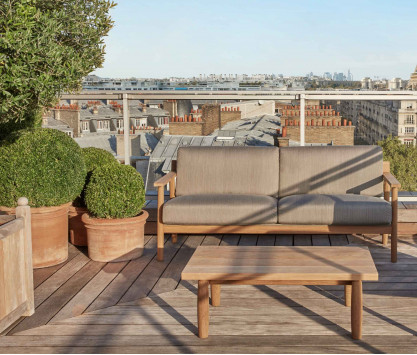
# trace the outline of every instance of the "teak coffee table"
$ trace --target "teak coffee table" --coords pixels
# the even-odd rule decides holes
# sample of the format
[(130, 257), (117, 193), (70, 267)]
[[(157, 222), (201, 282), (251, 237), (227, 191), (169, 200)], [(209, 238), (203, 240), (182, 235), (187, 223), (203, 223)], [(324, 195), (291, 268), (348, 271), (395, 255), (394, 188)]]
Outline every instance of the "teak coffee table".
[(368, 248), (348, 246), (340, 247), (300, 247), (248, 246), (199, 246), (182, 272), (182, 280), (198, 280), (198, 299), (197, 303), (198, 325), (198, 334), (200, 338), (207, 338), (209, 326), (209, 285), (211, 285), (212, 306), (220, 306), (220, 288), (222, 284), (259, 285), (345, 285), (345, 306), (351, 306), (351, 326), (353, 339), (361, 339), (362, 325), (362, 280), (378, 281), (378, 274), (372, 258)]

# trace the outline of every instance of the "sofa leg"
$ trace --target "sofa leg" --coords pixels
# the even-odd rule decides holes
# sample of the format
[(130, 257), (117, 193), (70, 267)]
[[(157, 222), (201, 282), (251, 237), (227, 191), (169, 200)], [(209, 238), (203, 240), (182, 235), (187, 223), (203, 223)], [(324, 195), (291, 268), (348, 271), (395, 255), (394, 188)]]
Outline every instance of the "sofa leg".
[(382, 234), (382, 243), (385, 247), (388, 243), (388, 234)]
[(159, 261), (163, 261), (164, 259), (164, 235), (163, 230), (162, 228), (158, 228), (157, 233), (157, 260)]
[(396, 263), (397, 261), (397, 230), (395, 230), (391, 235), (391, 261), (392, 263)]
[(177, 243), (177, 234), (173, 234), (171, 235), (172, 239), (172, 243)]
[(395, 263), (396, 261), (397, 263), (397, 248), (398, 226), (398, 188), (393, 187), (391, 193), (392, 191), (392, 197), (391, 201), (392, 207), (392, 223), (391, 244), (391, 262)]

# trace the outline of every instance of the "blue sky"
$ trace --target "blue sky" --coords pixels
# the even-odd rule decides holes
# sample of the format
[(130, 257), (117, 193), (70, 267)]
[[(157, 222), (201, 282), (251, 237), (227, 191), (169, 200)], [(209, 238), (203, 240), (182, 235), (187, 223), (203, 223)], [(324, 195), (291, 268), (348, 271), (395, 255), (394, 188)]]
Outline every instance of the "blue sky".
[(116, 24), (106, 39), (106, 53), (104, 66), (94, 73), (106, 77), (148, 77), (191, 76), (210, 73), (235, 74), (271, 73), (289, 75), (322, 74), (326, 71), (346, 73), (349, 68), (357, 81), (365, 76), (408, 79), (417, 64), (417, 0), (299, 0), (295, 1), (263, 0), (118, 0), (118, 5), (110, 12)]

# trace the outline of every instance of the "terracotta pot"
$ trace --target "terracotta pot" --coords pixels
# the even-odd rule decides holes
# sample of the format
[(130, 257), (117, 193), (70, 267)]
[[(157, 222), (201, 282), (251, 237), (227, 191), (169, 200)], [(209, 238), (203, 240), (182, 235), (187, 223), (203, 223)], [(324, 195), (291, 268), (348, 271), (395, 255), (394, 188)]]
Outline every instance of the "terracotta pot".
[(81, 218), (83, 214), (88, 213), (87, 208), (83, 207), (78, 207), (70, 206), (68, 215), (69, 227), (69, 239), (72, 244), (78, 246), (87, 246), (87, 232), (84, 223)]
[[(70, 203), (58, 206), (48, 207), (31, 208), (31, 221), (32, 243), (32, 254), (33, 266), (35, 269), (57, 265), (65, 261), (68, 257), (68, 211)], [(15, 208), (0, 207), (0, 210), (8, 214), (15, 214)]]
[(143, 254), (144, 242), (144, 226), (148, 217), (147, 211), (142, 211), (138, 216), (129, 218), (119, 219), (111, 219), (93, 218), (87, 213), (82, 215), (82, 220), (85, 224), (87, 232), (88, 254), (92, 260), (102, 262), (115, 262), (126, 261), (138, 258)]

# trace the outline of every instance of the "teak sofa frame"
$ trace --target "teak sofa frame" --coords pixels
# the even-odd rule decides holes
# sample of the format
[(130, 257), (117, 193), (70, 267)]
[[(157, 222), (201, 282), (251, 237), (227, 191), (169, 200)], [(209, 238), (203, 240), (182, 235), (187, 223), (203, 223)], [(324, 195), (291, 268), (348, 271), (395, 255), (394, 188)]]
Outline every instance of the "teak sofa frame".
[(388, 245), (388, 234), (391, 234), (391, 262), (397, 262), (398, 209), (398, 191), (401, 186), (400, 182), (390, 173), (390, 164), (387, 160), (383, 162), (383, 183), (384, 199), (389, 202), (391, 194), (392, 217), (392, 221), (391, 225), (373, 225), (369, 226), (365, 225), (301, 225), (279, 224), (232, 225), (173, 225), (163, 224), (162, 219), (162, 212), (164, 201), (164, 187), (169, 184), (169, 189), (170, 199), (175, 197), (176, 173), (176, 161), (172, 160), (172, 171), (163, 176), (154, 183), (154, 186), (158, 188), (157, 209), (157, 260), (163, 261), (164, 257), (164, 233), (172, 234), (172, 240), (175, 244), (177, 240), (177, 234), (268, 234), (382, 234), (382, 241), (383, 245)]

